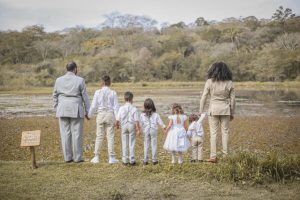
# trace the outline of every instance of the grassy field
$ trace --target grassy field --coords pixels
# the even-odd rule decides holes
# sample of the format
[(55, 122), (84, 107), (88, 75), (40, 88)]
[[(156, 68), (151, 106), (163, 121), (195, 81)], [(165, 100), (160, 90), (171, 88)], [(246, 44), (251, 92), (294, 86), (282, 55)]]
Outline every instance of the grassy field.
[[(300, 116), (284, 117), (276, 115), (269, 117), (237, 116), (231, 124), (230, 135), (230, 156), (226, 158), (221, 158), (221, 138), (218, 134), (218, 155), (221, 161), (217, 164), (203, 163), (190, 164), (190, 151), (184, 155), (185, 163), (182, 165), (170, 165), (170, 155), (162, 148), (165, 137), (161, 131), (159, 132), (158, 149), (159, 165), (142, 166), (143, 152), (143, 136), (138, 136), (136, 146), (136, 154), (138, 165), (133, 167), (127, 167), (120, 164), (110, 166), (107, 162), (107, 140), (104, 141), (101, 153), (101, 163), (95, 166), (89, 162), (93, 155), (95, 136), (95, 118), (85, 122), (84, 135), (84, 154), (86, 162), (78, 164), (73, 163), (67, 164), (63, 162), (58, 122), (56, 118), (50, 117), (0, 118), (0, 199), (157, 199), (298, 199), (300, 195), (300, 123)], [(130, 89), (136, 96), (155, 93), (178, 92), (182, 93), (199, 88), (199, 93), (204, 86), (203, 82), (145, 82), (141, 83), (114, 83), (113, 88), (119, 93)], [(20, 147), (21, 131), (42, 129), (41, 145), (36, 148), (37, 158), (39, 168), (35, 170), (30, 169), (30, 156), (29, 149)], [(267, 83), (249, 82), (236, 83), (237, 90), (275, 90), (280, 89), (299, 92), (300, 82)], [(52, 87), (36, 88), (16, 88), (0, 87), (0, 94), (10, 94), (15, 95), (22, 94), (35, 95), (52, 94)], [(207, 119), (204, 124), (205, 135), (204, 150), (204, 157), (209, 158), (209, 133)], [(120, 130), (116, 134), (115, 148), (118, 159), (121, 159), (121, 145)], [(87, 84), (90, 95), (99, 87), (97, 83)]]
[[(0, 199), (133, 199), (224, 199), (297, 199), (300, 194), (300, 140), (299, 136), (300, 130), (300, 117), (237, 117), (231, 124), (230, 142), (231, 156), (220, 160), (218, 164), (201, 163), (193, 164), (189, 163), (190, 152), (185, 154), (185, 162), (182, 166), (170, 164), (170, 155), (163, 150), (164, 135), (159, 132), (158, 153), (160, 164), (155, 166), (151, 165), (142, 166), (143, 146), (143, 138), (138, 136), (136, 150), (138, 165), (133, 167), (126, 167), (120, 164), (111, 166), (107, 163), (106, 140), (101, 153), (102, 162), (96, 166), (88, 162), (77, 164), (64, 164), (62, 157), (57, 119), (50, 117), (35, 118), (28, 118), (0, 119), (0, 178)], [(20, 147), (21, 131), (42, 129), (42, 144), (37, 149), (37, 157), (39, 168), (35, 170), (30, 170), (29, 149)], [(84, 155), (87, 161), (93, 157), (95, 134), (95, 118), (85, 123)], [(209, 154), (209, 148), (208, 125), (206, 120), (204, 126), (206, 134), (204, 147), (205, 159)], [(120, 131), (116, 132), (116, 148), (117, 158), (120, 159), (121, 152)], [(221, 138), (219, 136), (218, 141), (219, 151)]]

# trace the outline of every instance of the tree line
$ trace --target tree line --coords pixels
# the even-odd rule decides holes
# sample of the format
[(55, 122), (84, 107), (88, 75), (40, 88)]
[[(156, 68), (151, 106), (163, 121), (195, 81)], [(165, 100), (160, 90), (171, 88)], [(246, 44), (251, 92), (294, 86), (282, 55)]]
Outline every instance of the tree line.
[(188, 24), (181, 22), (173, 24), (164, 23), (159, 26), (157, 21), (148, 17), (125, 14), (121, 14), (116, 12), (105, 15), (105, 21), (96, 28), (74, 27), (55, 32), (46, 32), (42, 25), (27, 26), (21, 31), (0, 31), (0, 62), (1, 68), (0, 85), (5, 86), (13, 84), (23, 86), (51, 86), (55, 78), (64, 73), (66, 61), (73, 60), (79, 64), (79, 74), (85, 78), (87, 82), (98, 82), (103, 74), (109, 74), (115, 82), (168, 80), (181, 81), (201, 81), (205, 80), (206, 71), (211, 64), (216, 61), (224, 61), (230, 66), (235, 81), (275, 81), (300, 80), (300, 17), (293, 14), (292, 9), (279, 7), (270, 19), (257, 19), (254, 15), (243, 18), (228, 18), (219, 22), (206, 20), (202, 17), (197, 18), (194, 23)]

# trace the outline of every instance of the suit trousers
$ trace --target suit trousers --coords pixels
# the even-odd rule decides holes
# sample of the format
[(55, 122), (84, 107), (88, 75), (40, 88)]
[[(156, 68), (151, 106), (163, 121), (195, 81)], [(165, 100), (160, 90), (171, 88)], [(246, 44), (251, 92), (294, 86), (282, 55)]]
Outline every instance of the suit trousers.
[(134, 163), (135, 161), (135, 151), (136, 133), (135, 124), (131, 123), (128, 122), (128, 123), (122, 125), (121, 136), (122, 134), (122, 155), (123, 153), (122, 159), (123, 163), (129, 163), (127, 162)]
[(229, 130), (229, 126), (230, 116), (228, 115), (211, 115), (213, 116), (209, 116), (210, 138), (210, 143), (211, 147), (210, 158), (216, 158), (217, 155), (216, 140), (217, 133), (219, 128), (221, 127), (222, 137), (222, 146), (223, 148), (222, 153), (226, 155), (228, 154), (228, 144)]
[(157, 130), (151, 129), (146, 133), (144, 133), (144, 162), (148, 162), (149, 159), (148, 154), (150, 145), (151, 145), (152, 157), (152, 162), (156, 162), (157, 160)]
[(192, 154), (192, 159), (195, 160), (203, 160), (203, 137), (201, 136), (194, 136), (191, 138)]
[(83, 160), (83, 128), (84, 118), (76, 118), (64, 117), (60, 117), (59, 120), (61, 139), (63, 152), (64, 156), (64, 160), (67, 161), (74, 160), (75, 162)]
[(100, 152), (104, 136), (105, 132), (106, 134), (108, 145), (108, 151), (109, 157), (113, 157), (115, 156), (114, 145), (114, 141), (115, 131), (114, 127), (115, 123), (115, 117), (113, 112), (99, 112), (96, 119), (96, 134), (95, 149), (94, 154), (96, 155), (100, 155)]

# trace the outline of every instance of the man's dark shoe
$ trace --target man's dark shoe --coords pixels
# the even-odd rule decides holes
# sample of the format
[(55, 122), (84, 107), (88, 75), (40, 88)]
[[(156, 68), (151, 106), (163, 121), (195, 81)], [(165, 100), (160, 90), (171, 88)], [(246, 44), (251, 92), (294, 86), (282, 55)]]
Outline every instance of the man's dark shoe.
[(83, 160), (78, 160), (80, 161), (75, 161), (75, 163), (77, 163), (86, 162)]
[(65, 161), (65, 163), (72, 163), (74, 161), (72, 160), (68, 160), (70, 161)]
[(136, 164), (136, 162), (134, 162), (130, 163), (131, 166), (135, 166)]
[(196, 162), (196, 160), (192, 160), (189, 162), (194, 163)]
[(151, 163), (154, 165), (157, 165), (158, 163), (158, 161), (156, 161)]
[(143, 165), (148, 165), (148, 162), (143, 162)]

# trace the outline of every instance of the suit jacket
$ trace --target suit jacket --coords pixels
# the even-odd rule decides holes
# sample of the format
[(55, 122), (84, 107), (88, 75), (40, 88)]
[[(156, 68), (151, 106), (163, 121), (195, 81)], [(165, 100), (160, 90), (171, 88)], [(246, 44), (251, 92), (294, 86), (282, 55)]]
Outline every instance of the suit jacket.
[(90, 103), (86, 88), (84, 79), (76, 75), (72, 72), (67, 72), (65, 75), (58, 78), (56, 80), (53, 93), (54, 108), (56, 109), (56, 117), (83, 118), (88, 112), (90, 107)]
[(202, 96), (200, 102), (200, 113), (202, 113), (204, 109), (205, 103), (208, 96), (209, 95), (210, 95), (210, 99), (208, 113), (210, 115), (234, 115), (235, 107), (235, 94), (234, 85), (232, 81), (213, 81), (209, 78), (206, 82)]

